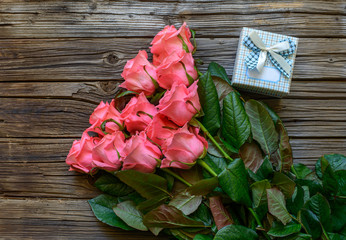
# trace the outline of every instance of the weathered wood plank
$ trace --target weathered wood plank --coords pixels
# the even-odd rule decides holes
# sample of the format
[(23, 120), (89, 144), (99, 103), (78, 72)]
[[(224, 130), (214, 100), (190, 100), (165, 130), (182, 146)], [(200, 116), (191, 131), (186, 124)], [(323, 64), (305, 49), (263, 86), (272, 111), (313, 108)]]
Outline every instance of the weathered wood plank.
[[(110, 99), (114, 96), (121, 81), (94, 81), (92, 82), (4, 82), (0, 83), (0, 97), (19, 98), (65, 98), (78, 100), (91, 101), (97, 103), (102, 100)], [(315, 81), (301, 80), (292, 82), (291, 91), (289, 95), (284, 98), (289, 99), (293, 98), (300, 99), (346, 99), (346, 86), (345, 81), (341, 80), (337, 81)], [(263, 98), (269, 98), (265, 96), (260, 96)], [(253, 94), (247, 94), (251, 96)]]
[[(84, 175), (74, 172), (69, 172), (65, 160), (74, 139), (36, 139), (30, 138), (20, 139), (12, 138), (8, 139), (4, 138), (0, 138), (0, 170), (2, 178), (0, 185), (0, 196), (5, 197), (36, 197), (55, 198), (86, 199), (94, 197), (99, 194), (99, 191), (91, 185), (92, 179)], [(317, 160), (322, 154), (338, 153), (346, 155), (346, 139), (323, 138), (323, 142), (321, 139), (306, 139), (292, 138), (291, 143), (293, 150), (294, 162), (301, 162), (312, 168)]]
[(129, 239), (127, 240), (152, 239), (162, 240), (169, 239), (162, 234), (158, 237), (154, 237), (150, 232), (126, 231), (111, 227), (98, 221), (94, 216), (86, 200), (71, 200), (49, 199), (10, 199), (0, 198), (0, 204), (1, 208), (0, 215), (0, 225), (1, 239), (91, 239), (113, 239), (117, 240)]
[[(88, 120), (90, 115), (97, 104), (80, 100), (64, 99), (38, 99), (16, 98), (2, 98), (0, 108), (0, 137), (79, 137), (84, 130), (89, 127)], [(282, 118), (290, 136), (295, 137), (345, 137), (346, 133), (346, 100), (341, 100), (337, 99), (333, 100), (305, 99), (269, 99), (264, 101), (275, 109)]]
[[(133, 58), (137, 53), (139, 49), (149, 49), (151, 39), (139, 38), (132, 39), (114, 38), (94, 39), (26, 39), (0, 40), (0, 81), (63, 81), (108, 80), (121, 79), (120, 75), (127, 60)], [(315, 39), (301, 38), (299, 43), (293, 79), (339, 79), (344, 77), (346, 73), (346, 39), (321, 38)], [(200, 67), (201, 72), (205, 70), (211, 61), (216, 61), (225, 67), (229, 75), (232, 75), (238, 40), (234, 38), (219, 38), (211, 39), (197, 37), (198, 49), (194, 58), (199, 58), (206, 63)]]
[[(242, 27), (246, 26), (279, 33), (300, 37), (343, 37), (346, 33), (345, 22), (342, 15), (297, 12), (273, 13), (270, 14), (259, 12), (257, 14), (247, 15), (239, 13), (231, 14), (227, 14), (216, 12), (210, 12), (202, 14), (188, 12), (177, 14), (172, 13), (161, 15), (154, 14), (150, 16), (150, 12), (146, 9), (136, 8), (136, 14), (123, 14), (120, 9), (115, 8), (113, 13), (96, 13), (90, 12), (86, 13), (72, 12), (65, 11), (75, 3), (71, 2), (67, 5), (62, 2), (51, 2), (46, 4), (61, 11), (51, 12), (39, 11), (41, 5), (38, 6), (38, 10), (34, 13), (19, 13), (15, 14), (7, 13), (0, 13), (1, 24), (0, 27), (0, 38), (46, 38), (69, 37), (82, 37), (87, 38), (96, 37), (152, 37), (166, 25), (173, 24), (177, 26), (181, 25), (185, 21), (192, 28), (198, 31), (200, 36), (212, 37), (238, 37)], [(171, 3), (167, 3), (168, 8), (172, 8)]]
[(171, 14), (208, 14), (212, 13), (227, 14), (240, 14), (274, 13), (297, 12), (311, 13), (340, 14), (345, 14), (344, 8), (345, 4), (343, 1), (331, 1), (327, 2), (322, 0), (316, 1), (307, 0), (301, 1), (282, 1), (278, 2), (258, 1), (249, 1), (235, 0), (231, 2), (222, 0), (191, 0), (182, 2), (173, 0), (164, 2), (153, 1), (156, 4), (148, 4), (152, 1), (122, 1), (111, 2), (107, 1), (87, 2), (80, 0), (73, 1), (53, 2), (51, 0), (49, 4), (43, 4), (38, 0), (32, 0), (28, 2), (24, 0), (2, 0), (2, 13), (35, 13), (40, 12), (57, 13), (63, 12), (80, 13), (102, 13), (115, 14), (120, 12), (124, 14), (164, 15)]

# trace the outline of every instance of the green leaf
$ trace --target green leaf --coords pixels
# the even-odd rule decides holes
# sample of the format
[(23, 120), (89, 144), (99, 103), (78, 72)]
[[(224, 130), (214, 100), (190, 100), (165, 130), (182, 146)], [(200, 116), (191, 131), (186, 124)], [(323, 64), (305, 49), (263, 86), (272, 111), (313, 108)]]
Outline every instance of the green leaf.
[(253, 172), (256, 173), (262, 164), (264, 159), (263, 160), (262, 152), (256, 143), (254, 141), (250, 143), (246, 143), (240, 148), (239, 153), (241, 158), (244, 162), (245, 166)]
[(286, 171), (287, 172), (291, 170), (291, 167), (293, 163), (293, 159), (291, 146), (289, 142), (289, 138), (286, 130), (283, 124), (280, 119), (280, 121), (278, 121), (276, 127), (279, 134), (279, 146), (278, 150), (280, 158), (280, 170)]
[(211, 76), (214, 76), (222, 79), (226, 81), (230, 86), (231, 84), (231, 82), (225, 70), (222, 66), (215, 62), (211, 62), (208, 67), (208, 72), (210, 72)]
[(235, 92), (231, 92), (224, 98), (223, 103), (223, 116), (221, 130), (223, 137), (233, 146), (238, 149), (243, 145), (250, 135), (251, 129), (249, 120), (242, 103), (239, 97)]
[(227, 166), (227, 162), (226, 162), (225, 158), (216, 157), (208, 153), (207, 154), (203, 160), (205, 163), (209, 165), (214, 172), (218, 174), (222, 172)]
[(225, 147), (225, 151), (228, 153), (238, 153), (238, 150), (231, 145), (227, 142), (221, 138), (220, 139), (222, 143), (222, 146), (220, 143), (220, 145), (222, 148)]
[(202, 201), (202, 196), (200, 195), (193, 195), (191, 194), (187, 191), (183, 191), (177, 195), (170, 201), (169, 205), (173, 206), (180, 210), (186, 215), (188, 215), (192, 213), (197, 210)]
[(304, 208), (300, 210), (298, 214), (298, 218), (302, 223), (306, 229), (308, 233), (312, 236), (312, 239), (317, 239), (321, 236), (322, 232), (320, 223), (318, 219), (315, 214), (310, 211), (311, 210), (305, 209)]
[(270, 188), (272, 189), (267, 189), (268, 209), (271, 214), (277, 218), (285, 225), (289, 222), (291, 221), (291, 217), (286, 208), (286, 205), (284, 196), (282, 192), (276, 188)]
[(147, 228), (143, 223), (141, 211), (137, 210), (136, 206), (133, 201), (125, 201), (118, 204), (114, 207), (113, 206), (113, 210), (117, 216), (123, 220), (127, 225), (141, 231), (147, 231)]
[(253, 204), (253, 208), (258, 208), (260, 205), (268, 203), (267, 202), (267, 194), (266, 190), (271, 188), (271, 185), (267, 179), (264, 180), (256, 182), (251, 185), (252, 195)]
[(208, 207), (203, 203), (202, 203), (195, 212), (188, 216), (191, 218), (197, 221), (199, 221), (203, 222), (205, 226), (211, 226), (212, 224), (212, 216), (210, 211)]
[(213, 236), (211, 235), (198, 234), (192, 239), (195, 240), (213, 240)]
[(116, 177), (113, 175), (109, 173), (104, 172), (102, 176), (97, 179), (94, 185), (99, 189), (105, 193), (115, 196), (124, 196), (134, 191), (134, 190), (122, 182)]
[(164, 204), (146, 214), (143, 219), (144, 225), (145, 225), (149, 228), (152, 227), (171, 228), (194, 227), (205, 227), (203, 223), (199, 221), (196, 221), (186, 217), (180, 210), (173, 206), (172, 206)]
[(204, 114), (203, 118), (202, 123), (207, 129), (211, 135), (215, 135), (219, 129), (221, 125), (221, 115), (219, 101), (218, 96), (213, 80), (212, 80), (210, 72), (207, 72), (199, 78), (198, 85), (198, 92), (200, 101)]
[(218, 229), (219, 230), (224, 227), (228, 225), (234, 224), (234, 222), (232, 218), (224, 206), (222, 202), (222, 200), (220, 196), (214, 196), (209, 198), (209, 203), (210, 209), (212, 213), (214, 221)]
[(188, 236), (184, 233), (183, 234), (182, 230), (175, 229), (171, 229), (169, 230), (170, 232), (176, 239), (181, 240), (192, 240), (192, 238)]
[(240, 225), (229, 225), (225, 227), (218, 231), (214, 238), (214, 240), (256, 240), (259, 238), (258, 237), (257, 233), (253, 230)]
[[(217, 136), (214, 137), (215, 140), (222, 149), (229, 155), (231, 155), (235, 153), (238, 154), (238, 149), (236, 149), (221, 138), (220, 138)], [(210, 139), (208, 139), (208, 148), (207, 152), (211, 155), (216, 156), (214, 157), (219, 157), (221, 158), (225, 156), (223, 154)]]
[(328, 161), (331, 167), (334, 172), (340, 170), (346, 170), (346, 156), (339, 154), (332, 154), (328, 155), (323, 155), (316, 163), (315, 170), (318, 177), (322, 178), (321, 163), (321, 159), (323, 158)]
[(296, 179), (295, 182), (300, 185), (303, 186), (305, 186), (309, 188), (309, 192), (311, 196), (316, 194), (318, 192), (323, 192), (323, 189), (321, 184), (320, 181), (316, 180), (298, 179)]
[(298, 233), (291, 235), (287, 237), (279, 238), (282, 240), (311, 240), (311, 235), (302, 233)]
[(279, 172), (274, 172), (274, 175), (272, 180), (272, 184), (278, 187), (282, 192), (285, 196), (285, 198), (291, 198), (295, 190), (295, 186), (296, 186), (295, 182), (288, 177), (284, 174)]
[(274, 124), (267, 110), (263, 106), (262, 104), (255, 100), (250, 100), (245, 103), (246, 114), (248, 114), (251, 125), (251, 129), (253, 137), (260, 145), (263, 151), (268, 155), (274, 153), (278, 148), (278, 133), (276, 132)]
[(125, 196), (119, 197), (117, 198), (119, 203), (124, 201), (128, 201), (130, 200), (132, 201), (137, 205), (142, 202), (145, 201), (145, 197), (144, 199), (140, 194), (135, 191), (133, 191), (133, 192)]
[(123, 97), (129, 95), (138, 95), (139, 93), (132, 91), (126, 91), (122, 92), (116, 95), (115, 98), (118, 98)]
[(294, 164), (294, 168), (297, 175), (295, 176), (299, 179), (303, 179), (311, 173), (313, 172), (305, 165), (300, 163), (296, 163), (298, 164)]
[(141, 211), (141, 212), (146, 213), (166, 202), (169, 198), (169, 196), (165, 194), (161, 194), (153, 198), (151, 198), (138, 204), (137, 208)]
[(341, 240), (342, 238), (343, 237), (339, 234), (335, 233), (327, 233), (330, 240)]
[(269, 159), (267, 155), (264, 159), (262, 164), (258, 170), (256, 174), (260, 180), (271, 178), (271, 176), (273, 173), (273, 168), (271, 162), (270, 163)]
[(263, 107), (267, 110), (275, 125), (276, 125), (278, 121), (281, 121), (280, 117), (277, 114), (274, 110), (269, 107), (266, 103), (260, 102), (260, 105), (261, 103)]
[(167, 181), (166, 179), (155, 174), (149, 173), (144, 173), (133, 170), (126, 170), (124, 171), (120, 171), (116, 173), (116, 175), (120, 180), (134, 189), (145, 198), (150, 199), (150, 198), (154, 198), (161, 195), (170, 195), (167, 191)]
[(330, 165), (328, 163), (328, 165), (324, 171), (322, 178), (322, 183), (323, 187), (327, 192), (335, 194), (339, 191), (339, 184), (332, 169)]
[(329, 231), (331, 227), (331, 212), (329, 204), (327, 200), (319, 193), (318, 193), (312, 197), (311, 198), (305, 205), (304, 207), (308, 209), (313, 212), (326, 230)]
[(292, 234), (297, 233), (301, 230), (301, 225), (292, 221), (287, 224), (288, 225), (284, 225), (280, 222), (276, 222), (276, 220), (273, 224), (273, 225), (268, 232), (268, 235), (275, 237), (283, 237), (288, 236)]
[(243, 204), (249, 207), (251, 206), (251, 201), (249, 193), (249, 189), (247, 177), (247, 172), (244, 164), (241, 159), (236, 159), (230, 163), (228, 167), (222, 171), (219, 175), (219, 184), (225, 193), (234, 201), (238, 203)]
[(102, 222), (114, 227), (118, 227), (125, 230), (133, 230), (133, 228), (129, 226), (120, 218), (115, 214), (112, 208), (118, 203), (116, 198), (108, 195), (102, 194), (88, 201), (96, 218)]
[(338, 184), (338, 188), (337, 195), (340, 196), (346, 196), (346, 170), (340, 170), (335, 172), (334, 171), (334, 176)]
[(344, 199), (335, 199), (331, 201), (329, 201), (331, 209), (331, 213), (332, 225), (333, 232), (339, 232), (344, 228), (346, 231), (346, 209)]
[(298, 211), (303, 207), (304, 203), (304, 191), (302, 187), (298, 185), (297, 185), (293, 194), (291, 198), (287, 199), (286, 204), (287, 202), (287, 208), (291, 214), (297, 215)]
[(203, 179), (197, 182), (190, 187), (189, 186), (186, 190), (189, 194), (199, 196), (197, 195), (204, 196), (208, 194), (214, 190), (218, 185), (218, 178), (216, 177), (212, 177), (214, 178)]

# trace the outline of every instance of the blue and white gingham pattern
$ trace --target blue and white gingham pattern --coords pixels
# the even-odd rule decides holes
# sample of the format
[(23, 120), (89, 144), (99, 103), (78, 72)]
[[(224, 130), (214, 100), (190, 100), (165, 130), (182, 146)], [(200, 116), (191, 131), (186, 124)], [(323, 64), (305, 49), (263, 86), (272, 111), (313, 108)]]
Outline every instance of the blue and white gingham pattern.
[[(259, 56), (261, 50), (252, 42), (249, 36), (245, 36), (247, 37), (244, 37), (243, 44), (247, 47), (252, 50), (247, 56), (245, 60), (246, 63), (249, 69), (254, 69), (256, 68)], [(289, 38), (288, 38), (278, 42), (288, 41), (290, 46), (290, 48), (289, 49), (278, 53), (279, 54), (284, 57), (284, 58), (291, 67), (292, 70), (292, 61), (291, 61), (286, 57), (294, 53), (296, 48), (296, 44)], [(271, 55), (269, 52), (267, 54), (273, 65), (281, 71), (285, 76), (289, 78), (291, 73), (292, 72), (286, 72)]]
[[(249, 55), (251, 52), (254, 53), (256, 52), (248, 48), (243, 44), (243, 40), (246, 35), (247, 37), (251, 31), (256, 31), (262, 40), (267, 46), (271, 46), (279, 42), (287, 39), (287, 38), (291, 40), (294, 45), (296, 46), (293, 54), (289, 54), (289, 52), (284, 52), (280, 54), (287, 56), (287, 58), (292, 67), (292, 72), (293, 70), (295, 57), (296, 55), (296, 50), (298, 43), (298, 38), (285, 36), (285, 35), (276, 34), (248, 28), (243, 28), (240, 38), (235, 63), (232, 80), (232, 86), (239, 89), (247, 91), (252, 92), (278, 97), (282, 97), (288, 94), (289, 92), (291, 82), (292, 74), (288, 77), (281, 73), (280, 80), (276, 82), (272, 82), (263, 80), (255, 79), (247, 76), (247, 66), (245, 62), (248, 54), (250, 58), (258, 58), (257, 54)], [(265, 66), (274, 67), (272, 61), (266, 61)]]

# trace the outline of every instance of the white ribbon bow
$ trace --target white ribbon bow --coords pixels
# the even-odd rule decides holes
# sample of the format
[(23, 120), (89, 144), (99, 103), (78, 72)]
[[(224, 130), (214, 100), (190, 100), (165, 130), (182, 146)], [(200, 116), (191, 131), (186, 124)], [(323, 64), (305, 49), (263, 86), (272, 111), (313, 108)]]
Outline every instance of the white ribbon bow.
[(259, 72), (263, 69), (265, 63), (266, 61), (268, 51), (271, 55), (277, 62), (286, 73), (290, 73), (291, 67), (282, 56), (277, 53), (278, 52), (284, 51), (289, 49), (290, 47), (288, 41), (281, 42), (269, 47), (266, 46), (256, 32), (252, 31), (249, 35), (249, 37), (254, 44), (261, 50), (258, 60), (256, 68)]

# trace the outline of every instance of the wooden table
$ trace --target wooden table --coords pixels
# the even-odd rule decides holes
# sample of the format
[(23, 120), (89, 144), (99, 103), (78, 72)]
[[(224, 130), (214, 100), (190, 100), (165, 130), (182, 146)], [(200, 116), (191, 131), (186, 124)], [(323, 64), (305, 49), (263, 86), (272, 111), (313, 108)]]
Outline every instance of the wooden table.
[[(346, 153), (346, 33), (345, 2), (341, 1), (225, 1), (117, 1), (50, 1), (0, 0), (0, 183), (0, 239), (154, 239), (151, 234), (116, 230), (97, 221), (93, 215), (86, 201), (99, 193), (89, 183), (87, 177), (67, 170), (65, 159), (73, 140), (79, 138), (83, 130), (89, 126), (88, 121), (89, 116), (100, 101), (112, 99), (121, 79), (120, 74), (127, 60), (133, 58), (140, 49), (148, 49), (152, 37), (167, 24), (175, 24), (179, 27), (184, 20), (197, 32), (198, 51), (195, 56), (205, 62), (216, 61), (226, 67), (228, 74), (232, 75), (239, 34), (242, 27), (247, 26), (293, 36), (300, 38), (291, 94), (283, 99), (261, 98), (278, 111), (288, 129), (296, 162), (302, 162), (312, 167), (320, 155), (330, 153)], [(205, 70), (206, 64), (200, 70)]]

